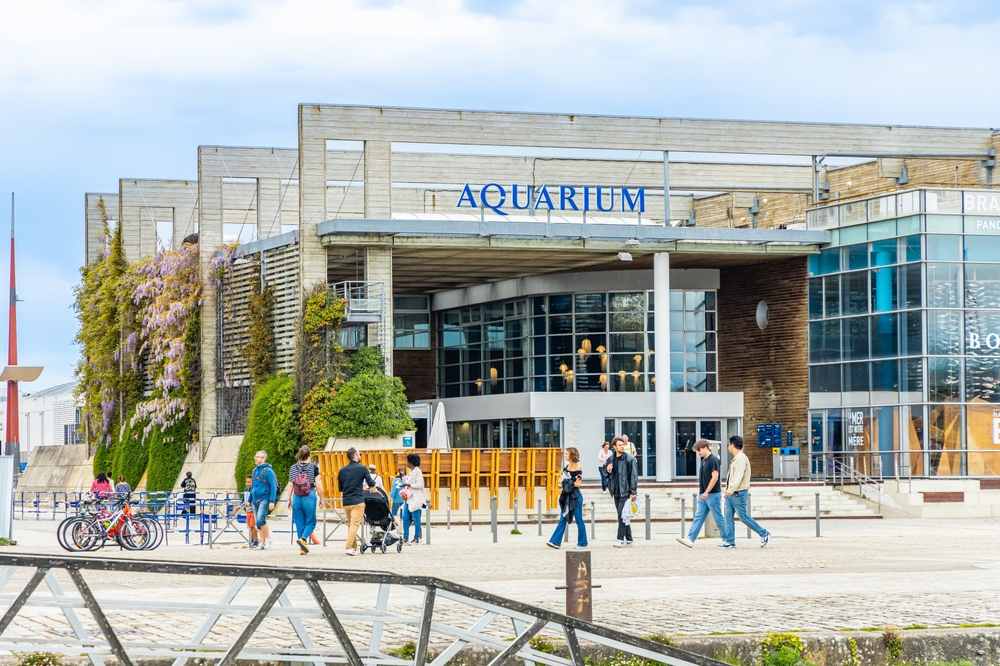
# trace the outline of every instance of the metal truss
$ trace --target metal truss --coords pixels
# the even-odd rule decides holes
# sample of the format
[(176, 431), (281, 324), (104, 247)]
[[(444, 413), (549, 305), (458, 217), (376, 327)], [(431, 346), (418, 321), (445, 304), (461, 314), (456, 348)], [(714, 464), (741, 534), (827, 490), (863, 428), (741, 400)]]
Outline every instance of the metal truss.
[[(113, 656), (121, 666), (131, 666), (139, 659), (173, 659), (172, 666), (185, 666), (189, 659), (218, 660), (218, 666), (230, 666), (237, 660), (312, 662), (316, 666), (331, 664), (406, 666), (443, 666), (467, 646), (478, 646), (495, 654), (488, 666), (499, 666), (517, 661), (555, 666), (584, 666), (581, 641), (611, 651), (642, 657), (674, 666), (723, 666), (722, 662), (458, 584), (428, 576), (409, 576), (378, 572), (323, 569), (257, 567), (141, 560), (0, 555), (0, 593), (19, 569), (33, 570), (21, 592), (0, 594), (6, 609), (0, 621), (0, 650), (15, 652), (39, 651), (87, 655), (95, 666), (104, 666), (103, 656)], [(133, 573), (234, 579), (216, 604), (161, 601), (134, 601), (95, 597), (84, 578), (83, 571), (119, 572), (124, 578)], [(132, 618), (136, 612), (162, 620), (172, 613), (205, 615), (188, 641), (175, 643), (128, 640), (123, 627), (113, 627), (107, 615)], [(13, 636), (9, 630), (26, 607), (57, 608), (63, 613), (72, 631), (53, 634), (61, 637)], [(302, 647), (298, 648), (255, 647), (249, 644), (258, 628), (269, 618), (285, 618)], [(413, 661), (383, 652), (384, 632), (395, 624), (417, 631)], [(344, 585), (372, 585), (373, 609), (335, 609), (330, 601)], [(529, 641), (542, 631), (558, 632), (566, 640), (567, 657), (534, 650)], [(388, 603), (394, 588), (420, 591), (424, 598), (418, 613), (406, 614)], [(260, 606), (235, 601), (245, 584), (253, 579), (266, 581), (271, 589)], [(249, 618), (236, 637), (221, 641), (217, 626), (223, 616), (241, 616)], [(286, 592), (291, 583), (303, 583), (315, 604), (294, 606)], [(344, 623), (362, 623), (368, 635), (367, 645), (360, 645), (349, 635)], [(484, 632), (497, 619), (513, 628), (513, 640)], [(464, 627), (439, 612), (442, 600), (460, 608)], [(74, 583), (79, 596), (64, 593), (54, 573), (63, 570)], [(431, 634), (448, 639), (448, 645), (432, 656), (429, 649)], [(322, 635), (308, 631), (303, 619), (316, 618), (325, 626)], [(78, 612), (89, 614), (99, 631), (87, 631)], [(317, 647), (315, 639), (331, 644), (331, 632), (339, 647)], [(35, 593), (43, 582), (51, 594)]]

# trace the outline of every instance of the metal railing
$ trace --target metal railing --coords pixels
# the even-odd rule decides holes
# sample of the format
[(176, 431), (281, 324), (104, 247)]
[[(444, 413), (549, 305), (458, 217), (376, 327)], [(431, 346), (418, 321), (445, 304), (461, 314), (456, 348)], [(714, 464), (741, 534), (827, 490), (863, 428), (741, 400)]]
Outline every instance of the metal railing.
[[(497, 653), (489, 666), (500, 666), (516, 659), (554, 666), (584, 666), (583, 641), (608, 650), (678, 666), (723, 666), (722, 662), (608, 628), (430, 576), (409, 576), (378, 572), (323, 569), (261, 567), (140, 560), (0, 555), (0, 592), (21, 568), (31, 570), (29, 579), (19, 593), (0, 593), (7, 606), (0, 623), (0, 650), (16, 652), (38, 651), (87, 655), (95, 666), (104, 666), (103, 656), (114, 656), (122, 666), (131, 666), (136, 659), (172, 659), (174, 666), (184, 666), (189, 659), (218, 660), (218, 666), (230, 666), (238, 659), (307, 662), (321, 664), (442, 666), (467, 646), (478, 646)], [(83, 571), (119, 572), (124, 575), (192, 576), (233, 579), (218, 604), (97, 597), (84, 578)], [(161, 628), (170, 613), (205, 615), (189, 638), (163, 637), (159, 631), (153, 641), (134, 628), (136, 613)], [(261, 640), (248, 641), (267, 618), (288, 619), (301, 647), (261, 646)], [(416, 632), (413, 660), (392, 655), (384, 648), (386, 628), (401, 626), (409, 636)], [(69, 623), (70, 631), (39, 631), (29, 616), (39, 608), (58, 609)], [(343, 603), (345, 586), (370, 585), (373, 607), (333, 608), (331, 599)], [(544, 630), (560, 634), (566, 642), (567, 657), (534, 649), (529, 641)], [(262, 604), (232, 603), (249, 580), (266, 581), (270, 589)], [(418, 612), (408, 614), (405, 604), (390, 604), (390, 595), (403, 588), (423, 593)], [(313, 603), (294, 606), (286, 591), (293, 582), (306, 586)], [(224, 634), (218, 623), (223, 616), (248, 617), (238, 634)], [(54, 573), (61, 571), (68, 575), (80, 596), (64, 593)], [(76, 611), (87, 610), (99, 629), (87, 632)], [(505, 618), (513, 630), (513, 639), (495, 631)], [(431, 632), (447, 641), (436, 643), (439, 650), (432, 658)], [(366, 641), (358, 642), (358, 623), (363, 623)], [(35, 593), (43, 581), (51, 591), (49, 595)], [(113, 626), (108, 611), (128, 627)], [(353, 637), (344, 625), (352, 622)]]
[(878, 513), (881, 514), (882, 494), (882, 484), (877, 480), (864, 474), (852, 465), (845, 461), (840, 459), (831, 459), (829, 462), (833, 468), (835, 478), (839, 477), (842, 492), (845, 485), (858, 485), (858, 493), (861, 498), (870, 500), (873, 498), (865, 496), (865, 489), (867, 488), (874, 491), (875, 497), (878, 507)]

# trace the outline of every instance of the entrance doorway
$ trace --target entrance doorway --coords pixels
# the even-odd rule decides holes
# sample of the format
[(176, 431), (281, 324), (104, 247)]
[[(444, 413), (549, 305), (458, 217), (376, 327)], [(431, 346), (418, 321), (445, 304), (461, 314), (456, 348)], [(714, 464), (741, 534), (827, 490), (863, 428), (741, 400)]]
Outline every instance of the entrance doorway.
[(616, 419), (610, 418), (605, 420), (605, 439), (610, 442), (614, 437), (627, 436), (630, 443), (635, 446), (640, 477), (654, 478), (656, 474), (656, 431), (655, 420), (625, 419)]
[[(696, 477), (700, 468), (700, 457), (695, 454), (692, 448), (695, 442), (700, 439), (704, 439), (714, 442), (720, 442), (725, 439), (721, 420), (675, 420), (674, 424), (675, 440), (674, 446), (675, 462), (675, 477)], [(711, 450), (716, 451), (714, 445)]]

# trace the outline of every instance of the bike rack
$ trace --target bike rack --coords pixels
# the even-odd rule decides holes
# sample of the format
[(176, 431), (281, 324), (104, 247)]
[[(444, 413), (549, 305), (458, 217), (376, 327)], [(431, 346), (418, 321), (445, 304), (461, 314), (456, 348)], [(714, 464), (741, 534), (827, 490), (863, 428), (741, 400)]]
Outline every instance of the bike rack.
[[(489, 666), (500, 666), (516, 659), (552, 666), (585, 666), (581, 640), (603, 649), (650, 659), (674, 666), (724, 666), (723, 662), (430, 576), (409, 576), (379, 572), (301, 568), (277, 568), (140, 560), (0, 555), (0, 593), (21, 568), (33, 570), (21, 592), (0, 594), (0, 601), (9, 604), (0, 622), (0, 650), (22, 652), (39, 651), (87, 655), (95, 666), (104, 666), (103, 655), (113, 655), (121, 666), (132, 666), (136, 659), (171, 658), (174, 666), (185, 666), (189, 659), (218, 660), (218, 666), (231, 666), (237, 660), (313, 662), (316, 666), (333, 663), (375, 666), (443, 666), (466, 646), (477, 646), (497, 652)], [(218, 603), (139, 601), (95, 597), (82, 572), (98, 571), (179, 576), (200, 576), (234, 579)], [(173, 613), (206, 616), (190, 638), (132, 638), (111, 623), (108, 612), (125, 625), (138, 613), (155, 615), (156, 626), (167, 626), (163, 616)], [(249, 645), (252, 636), (266, 618), (286, 618), (301, 646), (295, 648)], [(39, 632), (36, 625), (18, 624), (16, 620), (41, 608), (55, 608), (63, 613), (72, 631)], [(392, 626), (408, 636), (415, 634), (415, 655), (411, 661), (383, 652), (385, 628)], [(369, 585), (375, 589), (363, 598), (374, 600), (374, 607), (333, 608), (331, 601), (345, 598), (339, 592), (346, 586)], [(534, 650), (529, 641), (543, 630), (565, 638), (568, 656)], [(416, 613), (407, 613), (404, 604), (388, 604), (392, 591), (404, 588), (422, 593), (422, 603)], [(262, 604), (236, 600), (249, 580), (266, 581), (270, 589)], [(217, 626), (223, 615), (249, 618), (236, 636), (224, 635)], [(307, 588), (311, 604), (293, 605), (285, 591), (294, 583)], [(80, 596), (64, 594), (54, 575), (58, 570), (67, 573)], [(88, 633), (76, 611), (88, 612), (100, 631)], [(35, 593), (42, 581), (49, 587), (50, 595)], [(447, 639), (431, 644), (431, 633)], [(431, 659), (432, 646), (440, 651)]]

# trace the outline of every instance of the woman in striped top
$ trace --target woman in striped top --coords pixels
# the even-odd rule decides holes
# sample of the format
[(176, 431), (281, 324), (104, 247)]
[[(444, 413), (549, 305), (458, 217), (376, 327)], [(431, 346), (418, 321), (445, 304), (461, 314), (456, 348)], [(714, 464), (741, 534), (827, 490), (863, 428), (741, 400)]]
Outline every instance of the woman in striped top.
[(289, 474), (290, 491), (288, 504), (298, 536), (297, 542), (300, 547), (300, 554), (304, 555), (309, 552), (309, 539), (316, 525), (317, 502), (322, 500), (322, 488), (320, 483), (318, 466), (310, 461), (312, 450), (307, 446), (302, 446), (297, 453), (297, 462), (290, 467)]

